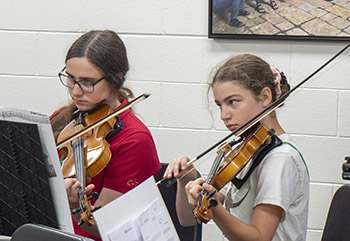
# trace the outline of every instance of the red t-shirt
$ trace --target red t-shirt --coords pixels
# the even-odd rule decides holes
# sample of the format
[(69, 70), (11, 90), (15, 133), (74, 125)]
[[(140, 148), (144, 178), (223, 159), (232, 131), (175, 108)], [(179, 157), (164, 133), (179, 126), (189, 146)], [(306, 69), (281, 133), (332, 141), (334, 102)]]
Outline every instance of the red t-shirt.
[[(151, 176), (156, 176), (161, 167), (154, 142), (150, 132), (146, 126), (129, 110), (126, 110), (119, 115), (121, 121), (125, 126), (115, 135), (108, 140), (108, 141), (112, 155), (111, 159), (107, 166), (89, 182), (95, 185), (93, 192), (100, 193), (103, 187), (104, 187), (123, 193), (125, 193), (144, 181)], [(74, 229), (76, 234), (96, 240), (102, 240), (95, 238), (80, 228), (73, 218)], [(118, 216), (118, 210), (116, 210), (114, 215)], [(127, 104), (125, 100), (122, 104), (123, 105)]]

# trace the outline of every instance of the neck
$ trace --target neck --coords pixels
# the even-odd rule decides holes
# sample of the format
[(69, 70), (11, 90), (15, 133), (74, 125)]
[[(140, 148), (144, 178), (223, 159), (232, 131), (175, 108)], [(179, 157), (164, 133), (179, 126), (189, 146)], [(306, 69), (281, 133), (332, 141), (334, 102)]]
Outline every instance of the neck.
[(117, 99), (119, 98), (114, 98), (110, 100), (105, 100), (104, 103), (109, 105), (111, 109), (116, 110), (121, 104), (121, 102)]
[[(285, 133), (285, 132), (281, 126), (274, 113), (272, 113), (272, 114), (264, 118), (262, 122), (264, 124), (269, 128), (273, 128), (276, 132), (276, 134), (277, 136), (282, 134)], [(272, 115), (274, 116), (271, 116)]]

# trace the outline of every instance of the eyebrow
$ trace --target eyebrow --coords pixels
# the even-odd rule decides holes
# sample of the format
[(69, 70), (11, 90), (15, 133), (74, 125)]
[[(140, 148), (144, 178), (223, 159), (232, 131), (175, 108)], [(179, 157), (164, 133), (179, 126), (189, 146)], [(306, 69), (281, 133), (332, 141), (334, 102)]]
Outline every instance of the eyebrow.
[[(80, 79), (92, 80), (92, 81), (97, 79), (99, 78), (91, 77), (81, 77)], [(66, 69), (65, 71), (69, 76), (74, 77), (75, 80), (76, 78), (76, 77), (68, 72), (67, 71)]]
[(236, 98), (242, 96), (238, 94), (234, 94), (229, 96), (225, 98), (224, 97), (224, 101), (226, 101), (232, 98)]
[(69, 75), (75, 77), (73, 75), (68, 72), (67, 71), (66, 69), (65, 72)]
[[(225, 102), (232, 98), (239, 97), (241, 96), (238, 94), (235, 94), (228, 96), (222, 100)], [(219, 103), (219, 101), (215, 100), (213, 100), (217, 103)]]

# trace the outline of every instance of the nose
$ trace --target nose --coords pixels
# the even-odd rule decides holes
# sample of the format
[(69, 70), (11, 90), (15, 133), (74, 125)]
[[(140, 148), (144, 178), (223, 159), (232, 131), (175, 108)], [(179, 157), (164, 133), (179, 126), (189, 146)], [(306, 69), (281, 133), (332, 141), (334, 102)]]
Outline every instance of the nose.
[(80, 86), (79, 83), (76, 82), (73, 87), (74, 88), (70, 89), (70, 94), (73, 96), (79, 96), (83, 95), (83, 91)]
[(222, 105), (221, 108), (221, 116), (220, 116), (221, 118), (224, 122), (232, 118), (231, 114), (228, 107), (224, 105)]

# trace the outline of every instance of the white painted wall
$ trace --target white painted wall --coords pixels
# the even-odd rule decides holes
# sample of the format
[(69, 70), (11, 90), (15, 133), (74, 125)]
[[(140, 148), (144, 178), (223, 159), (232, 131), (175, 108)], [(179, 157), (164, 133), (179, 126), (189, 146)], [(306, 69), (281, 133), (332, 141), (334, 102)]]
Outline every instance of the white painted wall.
[[(162, 162), (170, 162), (173, 158), (183, 155), (194, 157), (228, 133), (218, 118), (212, 120), (207, 108), (206, 85), (212, 68), (229, 56), (241, 53), (251, 53), (259, 55), (285, 72), (292, 85), (297, 84), (344, 46), (344, 42), (271, 41), (247, 40), (220, 40), (207, 38), (208, 12), (208, 4), (206, 0), (158, 0), (144, 1), (138, 0), (98, 1), (66, 0), (55, 1), (31, 0), (0, 0), (1, 11), (0, 18), (0, 106), (31, 110), (49, 114), (67, 102), (67, 93), (56, 76), (63, 66), (65, 53), (72, 42), (83, 32), (93, 29), (111, 29), (119, 33), (127, 46), (131, 69), (127, 77), (127, 83), (137, 95), (144, 92), (152, 93), (151, 97), (137, 106), (136, 111), (146, 123), (153, 133)], [(320, 240), (329, 205), (333, 194), (340, 184), (345, 183), (341, 177), (341, 168), (345, 156), (350, 154), (350, 78), (349, 57), (338, 62), (328, 72), (324, 72), (307, 87), (288, 100), (284, 107), (279, 110), (280, 119), (286, 130), (292, 134), (302, 151), (310, 170), (311, 178), (311, 193), (307, 241)], [(219, 240), (219, 230), (211, 223), (204, 226), (203, 240)], [(211, 156), (198, 168), (205, 174), (210, 168)], [(214, 108), (213, 115), (217, 117), (219, 113)]]

